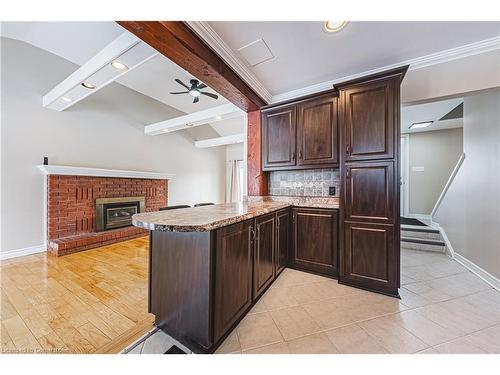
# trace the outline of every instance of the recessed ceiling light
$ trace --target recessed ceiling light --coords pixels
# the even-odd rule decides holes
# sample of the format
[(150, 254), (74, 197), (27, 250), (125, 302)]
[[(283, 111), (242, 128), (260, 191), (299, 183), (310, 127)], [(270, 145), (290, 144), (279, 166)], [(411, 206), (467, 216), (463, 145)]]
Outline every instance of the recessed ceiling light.
[(111, 64), (112, 67), (118, 70), (124, 71), (128, 69), (128, 67), (124, 64), (118, 61), (113, 61)]
[(427, 127), (433, 123), (435, 121), (427, 121), (423, 122), (420, 122), (414, 123), (411, 125), (410, 125), (409, 129), (423, 128)]
[(72, 101), (72, 99), (67, 97), (61, 97), (61, 100), (68, 103)]
[(348, 21), (324, 21), (323, 26), (324, 31), (327, 32), (334, 33), (332, 32), (337, 32), (341, 30), (347, 25)]
[(215, 144), (211, 144), (211, 147), (215, 147), (216, 145)]
[(165, 132), (169, 132), (169, 129), (164, 129), (161, 131)]
[(192, 127), (194, 125), (191, 123), (186, 123), (187, 128), (188, 127)]
[(96, 86), (88, 82), (82, 82), (81, 85), (86, 88), (89, 89), (95, 89), (96, 87)]
[(222, 116), (218, 115), (215, 117), (217, 120), (221, 120), (222, 118)]

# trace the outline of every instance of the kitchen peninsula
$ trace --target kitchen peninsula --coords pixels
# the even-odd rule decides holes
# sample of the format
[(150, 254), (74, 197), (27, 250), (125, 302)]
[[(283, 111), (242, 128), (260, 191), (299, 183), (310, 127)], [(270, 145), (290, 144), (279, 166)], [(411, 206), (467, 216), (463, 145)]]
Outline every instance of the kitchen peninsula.
[[(149, 311), (155, 315), (157, 326), (193, 350), (212, 353), (272, 283), (285, 267), (337, 278), (341, 284), (399, 297), (400, 271), (399, 165), (400, 161), (400, 84), (409, 66), (404, 66), (337, 84), (331, 90), (261, 107), (257, 116), (250, 116), (248, 126), (248, 191), (256, 196), (239, 205), (222, 205), (138, 214), (133, 217), (134, 225), (150, 230)], [(321, 197), (288, 197), (279, 195), (296, 185), (277, 187), (284, 171), (293, 171), (293, 177), (302, 173), (304, 183), (308, 174), (313, 194)], [(320, 175), (309, 171), (327, 168), (325, 175), (339, 175), (338, 184), (322, 185), (321, 195), (316, 183)], [(294, 195), (310, 195), (310, 185)], [(326, 192), (336, 194), (337, 185), (339, 197), (324, 196)], [(270, 188), (274, 188), (274, 195), (266, 196)]]
[(133, 218), (133, 225), (151, 230), (150, 240), (149, 311), (155, 315), (157, 326), (195, 352), (212, 353), (257, 301), (286, 266), (333, 277), (337, 275), (338, 217), (339, 198), (291, 198), (281, 197), (277, 199), (263, 199), (236, 204), (227, 204), (136, 214)]

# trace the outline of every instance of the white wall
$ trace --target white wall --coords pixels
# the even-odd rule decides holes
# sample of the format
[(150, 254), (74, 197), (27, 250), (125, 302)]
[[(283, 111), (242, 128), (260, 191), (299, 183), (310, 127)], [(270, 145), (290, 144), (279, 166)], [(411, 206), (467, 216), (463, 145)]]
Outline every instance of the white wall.
[(1, 38), (1, 45), (1, 189), (1, 251), (4, 252), (43, 244), (44, 235), (43, 220), (43, 192), (44, 178), (36, 166), (42, 163), (43, 156), (48, 156), (50, 164), (54, 164), (165, 172), (177, 174), (169, 183), (169, 204), (192, 204), (203, 201), (223, 202), (224, 196), (226, 152), (224, 148), (197, 149), (189, 132), (178, 132), (160, 136), (147, 136), (143, 134), (143, 125), (173, 117), (178, 114), (176, 110), (152, 99), (118, 84), (112, 84), (63, 112), (58, 112), (43, 108), (41, 103), (42, 95), (76, 69), (76, 65), (31, 45), (10, 39)]
[(494, 276), (500, 279), (500, 88), (464, 98), (464, 151), (466, 156), (464, 161), (433, 219), (442, 226), (453, 247), (454, 251), (488, 272)]
[(493, 88), (500, 86), (499, 62), (499, 50), (484, 53), (415, 70), (408, 71), (402, 83), (401, 90), (401, 99), (402, 103), (406, 103), (415, 102), (442, 97), (461, 95), (464, 93)]
[[(434, 131), (411, 133), (409, 135), (409, 169), (408, 174), (409, 210), (409, 214), (429, 215), (435, 204), (462, 153), (463, 149), (462, 128), (456, 128)], [(414, 170), (421, 168), (425, 170)]]

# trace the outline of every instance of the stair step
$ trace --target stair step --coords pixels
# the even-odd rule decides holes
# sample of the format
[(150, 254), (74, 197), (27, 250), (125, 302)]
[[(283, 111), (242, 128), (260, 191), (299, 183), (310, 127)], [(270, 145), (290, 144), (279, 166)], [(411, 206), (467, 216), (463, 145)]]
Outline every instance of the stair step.
[(408, 249), (430, 251), (444, 253), (446, 250), (446, 246), (444, 242), (440, 240), (432, 240), (428, 239), (416, 238), (401, 237), (401, 247)]
[(429, 240), (442, 240), (440, 232), (438, 230), (430, 229), (413, 229), (401, 228), (401, 236), (405, 238), (430, 239)]
[(401, 226), (401, 230), (409, 231), (414, 232), (436, 233), (439, 233), (439, 230), (428, 227), (410, 227), (402, 225)]

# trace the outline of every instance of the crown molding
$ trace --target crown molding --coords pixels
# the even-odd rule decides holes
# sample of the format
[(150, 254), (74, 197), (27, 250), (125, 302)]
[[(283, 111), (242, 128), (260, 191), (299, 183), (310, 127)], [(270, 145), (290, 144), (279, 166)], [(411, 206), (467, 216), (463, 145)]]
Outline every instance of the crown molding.
[(38, 167), (45, 175), (63, 175), (86, 176), (108, 177), (123, 178), (157, 179), (172, 179), (175, 175), (173, 174), (157, 172), (137, 171), (124, 170), (81, 167), (71, 166), (49, 165), (39, 165)]
[(272, 95), (258, 79), (250, 69), (222, 39), (211, 27), (206, 21), (189, 21), (185, 23), (213, 49), (216, 53), (220, 55), (239, 76), (260, 96), (268, 103), (276, 103), (319, 92), (326, 90), (332, 89), (334, 85), (369, 75), (378, 73), (405, 65), (409, 65), (409, 71), (418, 69), (496, 50), (500, 49), (500, 36), (495, 37), (450, 49), (385, 66), (355, 74), (293, 90), (279, 94)]
[(272, 100), (272, 95), (258, 79), (256, 76), (236, 54), (211, 27), (206, 21), (186, 21), (185, 23), (201, 38), (234, 70), (265, 102), (269, 104)]
[(409, 65), (408, 71), (416, 70), (435, 65), (459, 59), (500, 49), (500, 36), (492, 38), (435, 53), (389, 65), (332, 80), (308, 86), (298, 89), (275, 95), (272, 98), (272, 104), (322, 91), (332, 89), (334, 85), (366, 76), (389, 70), (405, 65)]

